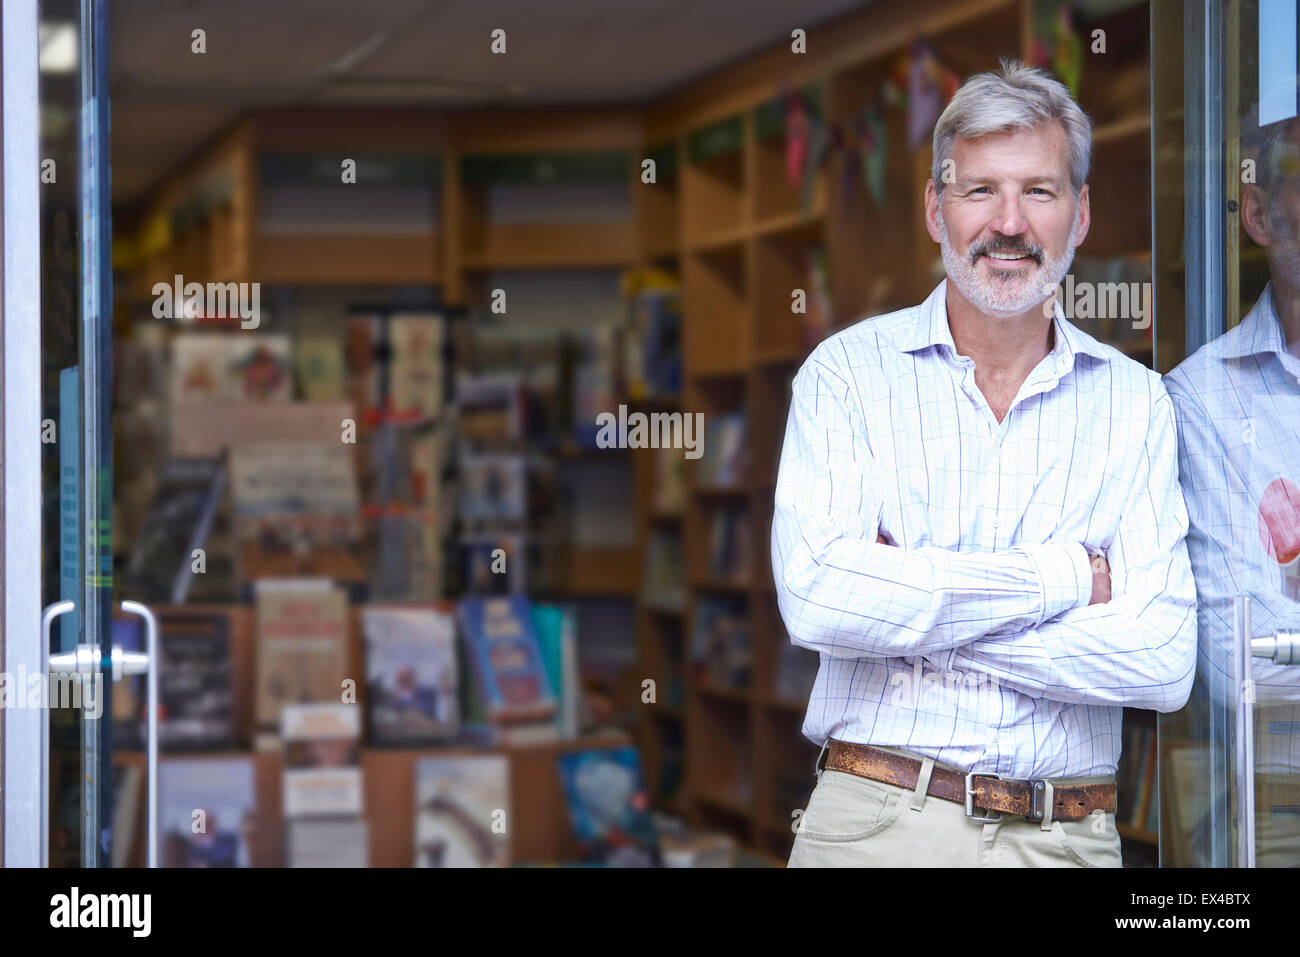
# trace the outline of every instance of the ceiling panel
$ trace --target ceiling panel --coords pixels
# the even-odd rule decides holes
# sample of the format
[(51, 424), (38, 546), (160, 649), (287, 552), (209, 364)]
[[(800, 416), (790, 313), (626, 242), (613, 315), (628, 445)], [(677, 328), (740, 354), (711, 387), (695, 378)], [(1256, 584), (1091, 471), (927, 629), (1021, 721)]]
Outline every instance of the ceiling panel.
[[(794, 25), (811, 28), (866, 4), (860, 0), (649, 0), (370, 0), (115, 0), (112, 10), (112, 149), (114, 202), (130, 203), (240, 114), (258, 107), (331, 104), (465, 108), (516, 105), (643, 102), (787, 38)], [(493, 56), (488, 47), (492, 28), (506, 29), (507, 53)], [(191, 53), (191, 32), (198, 27), (206, 30), (206, 54)]]

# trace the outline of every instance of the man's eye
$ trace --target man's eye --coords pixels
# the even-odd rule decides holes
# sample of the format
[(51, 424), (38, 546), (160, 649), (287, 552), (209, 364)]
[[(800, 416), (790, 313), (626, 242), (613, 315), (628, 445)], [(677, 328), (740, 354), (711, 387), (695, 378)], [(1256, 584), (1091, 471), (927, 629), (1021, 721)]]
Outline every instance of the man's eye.
[(1031, 188), (1030, 193), (1037, 194), (1047, 196), (1051, 195), (1049, 191), (1045, 189), (1041, 188)]

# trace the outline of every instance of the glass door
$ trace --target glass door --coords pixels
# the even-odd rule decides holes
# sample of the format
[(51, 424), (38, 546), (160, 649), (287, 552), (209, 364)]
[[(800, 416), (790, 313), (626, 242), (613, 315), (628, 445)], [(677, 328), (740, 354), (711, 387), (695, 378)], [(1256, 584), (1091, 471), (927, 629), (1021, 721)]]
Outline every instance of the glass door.
[(96, 866), (108, 852), (111, 674), (105, 666), (112, 609), (111, 432), (109, 421), (111, 276), (109, 268), (107, 31), (107, 4), (101, 0), (43, 0), (39, 5), (39, 59), (41, 283), (42, 577), (43, 626), (48, 637), (46, 799), (47, 860), (50, 866)]
[(1153, 53), (1157, 160), (1184, 198), (1157, 195), (1157, 262), (1166, 304), (1176, 304), (1184, 356), (1166, 376), (1180, 431), (1180, 473), (1190, 521), (1188, 543), (1199, 599), (1198, 680), (1187, 708), (1161, 718), (1161, 864), (1176, 866), (1300, 866), (1300, 121), (1297, 117), (1297, 12), (1295, 0), (1230, 0), (1197, 5), (1154, 4), (1156, 18), (1167, 17)]

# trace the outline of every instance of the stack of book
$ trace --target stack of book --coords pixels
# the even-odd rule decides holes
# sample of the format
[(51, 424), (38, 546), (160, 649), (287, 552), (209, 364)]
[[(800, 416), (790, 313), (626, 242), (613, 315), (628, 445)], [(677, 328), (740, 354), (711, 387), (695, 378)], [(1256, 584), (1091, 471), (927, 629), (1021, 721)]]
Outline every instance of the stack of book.
[(368, 865), (368, 827), (363, 815), (363, 785), (360, 761), (361, 710), (354, 703), (289, 704), (282, 709), (282, 737), (284, 744), (283, 810), (286, 821), (286, 860), (289, 867), (364, 867)]

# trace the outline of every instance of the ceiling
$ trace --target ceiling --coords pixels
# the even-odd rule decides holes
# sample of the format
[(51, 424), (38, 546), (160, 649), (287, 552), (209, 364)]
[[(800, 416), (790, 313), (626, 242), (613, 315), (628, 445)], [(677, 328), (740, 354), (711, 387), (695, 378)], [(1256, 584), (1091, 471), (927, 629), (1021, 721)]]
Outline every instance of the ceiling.
[[(453, 110), (553, 104), (638, 104), (656, 98), (739, 59), (787, 40), (794, 27), (810, 29), (866, 4), (864, 0), (620, 0), (233, 0), (113, 0), (111, 7), (111, 155), (114, 204), (129, 205), (237, 117), (253, 108), (277, 106), (405, 106)], [(506, 30), (506, 54), (490, 53), (491, 31)], [(191, 53), (191, 34), (198, 27), (206, 32), (206, 54)]]

